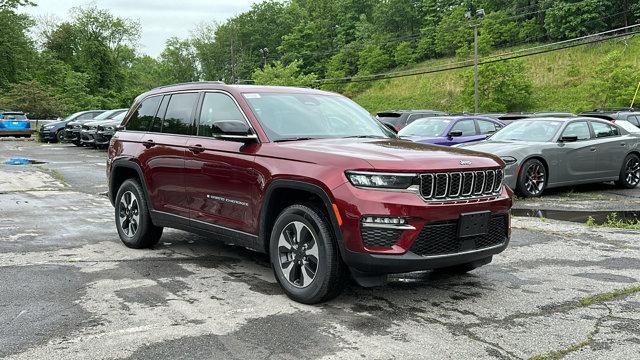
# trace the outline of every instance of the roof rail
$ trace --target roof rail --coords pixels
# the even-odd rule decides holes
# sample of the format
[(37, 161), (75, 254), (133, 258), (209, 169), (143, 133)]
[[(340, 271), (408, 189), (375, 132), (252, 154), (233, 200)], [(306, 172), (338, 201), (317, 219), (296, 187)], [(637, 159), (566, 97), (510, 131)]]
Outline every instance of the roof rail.
[(636, 111), (636, 109), (635, 108), (625, 107), (621, 107), (617, 108), (598, 108), (591, 110), (594, 112), (602, 112), (621, 111)]
[(196, 81), (192, 82), (187, 82), (172, 84), (161, 86), (154, 88), (155, 89), (161, 89), (166, 88), (183, 85), (198, 84), (215, 84), (224, 85), (226, 84), (222, 81)]

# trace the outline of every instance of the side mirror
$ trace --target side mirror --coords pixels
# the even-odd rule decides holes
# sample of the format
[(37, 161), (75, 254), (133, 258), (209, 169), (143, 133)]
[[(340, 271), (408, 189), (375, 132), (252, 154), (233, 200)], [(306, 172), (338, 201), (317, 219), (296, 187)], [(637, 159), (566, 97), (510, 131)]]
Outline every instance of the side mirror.
[(216, 137), (230, 140), (234, 141), (251, 142), (256, 141), (257, 137), (246, 122), (238, 120), (218, 120), (220, 121), (215, 121), (212, 125), (213, 132)]
[(575, 142), (578, 140), (578, 136), (574, 135), (569, 135), (565, 136), (562, 136), (560, 139), (561, 142)]
[(458, 130), (454, 131), (449, 132), (448, 136), (451, 138), (455, 137), (459, 137), (463, 135), (462, 131)]

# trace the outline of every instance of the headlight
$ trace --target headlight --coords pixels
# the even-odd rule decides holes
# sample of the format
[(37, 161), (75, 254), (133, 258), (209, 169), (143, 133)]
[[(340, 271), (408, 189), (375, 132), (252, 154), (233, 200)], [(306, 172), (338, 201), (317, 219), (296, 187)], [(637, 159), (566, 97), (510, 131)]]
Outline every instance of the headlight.
[(47, 130), (49, 130), (53, 128), (54, 127), (50, 125), (46, 125), (42, 127), (42, 129)]
[(349, 171), (345, 173), (349, 180), (354, 186), (361, 187), (377, 188), (396, 189), (406, 189), (410, 187), (417, 175), (416, 174), (388, 173), (365, 172)]
[(504, 156), (500, 158), (505, 162), (506, 165), (511, 165), (517, 162), (517, 159), (513, 157), (509, 156)]

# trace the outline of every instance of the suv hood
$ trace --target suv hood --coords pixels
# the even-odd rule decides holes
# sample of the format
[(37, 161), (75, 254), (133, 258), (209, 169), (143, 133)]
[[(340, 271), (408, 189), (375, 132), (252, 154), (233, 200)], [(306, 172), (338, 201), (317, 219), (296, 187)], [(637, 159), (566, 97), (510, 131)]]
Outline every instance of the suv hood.
[[(470, 150), (418, 143), (397, 139), (343, 139), (324, 139), (277, 143), (278, 152), (286, 152), (288, 159), (293, 157), (299, 160), (330, 165), (347, 164), (354, 170), (363, 170), (367, 168), (388, 171), (399, 171), (464, 170), (480, 168), (503, 166), (503, 162), (497, 156)], [(354, 159), (362, 159), (361, 163), (357, 163)]]

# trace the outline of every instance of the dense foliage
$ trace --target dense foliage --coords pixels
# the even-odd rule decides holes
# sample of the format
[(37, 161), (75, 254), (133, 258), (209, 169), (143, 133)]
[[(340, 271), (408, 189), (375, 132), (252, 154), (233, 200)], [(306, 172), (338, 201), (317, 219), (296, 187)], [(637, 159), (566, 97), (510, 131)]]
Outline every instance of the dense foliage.
[[(640, 2), (625, 0), (290, 0), (283, 1), (269, 0), (254, 4), (251, 9), (220, 24), (213, 23), (199, 26), (188, 39), (170, 38), (158, 60), (136, 52), (140, 26), (136, 21), (115, 16), (108, 11), (91, 6), (73, 9), (65, 20), (57, 23), (38, 23), (17, 11), (20, 6), (30, 6), (38, 0), (0, 0), (0, 46), (3, 50), (0, 68), (0, 107), (16, 107), (17, 93), (31, 88), (50, 104), (31, 108), (32, 116), (61, 115), (84, 108), (128, 106), (136, 95), (157, 85), (196, 80), (222, 80), (228, 83), (245, 82), (318, 86), (352, 95), (360, 93), (371, 85), (363, 82), (323, 85), (316, 79), (353, 77), (382, 73), (432, 59), (455, 56), (466, 59), (472, 53), (473, 23), (479, 27), (479, 51), (484, 54), (506, 47), (566, 39), (636, 23), (640, 18)], [(502, 91), (501, 76), (516, 65), (498, 65), (482, 70), (485, 91)], [(513, 104), (492, 101), (509, 97), (492, 92), (483, 102), (487, 110), (526, 108), (526, 99)], [(483, 8), (487, 14), (483, 19), (465, 20), (465, 12)], [(625, 78), (624, 72), (618, 74), (602, 71), (611, 79)], [(35, 38), (28, 36), (32, 28), (40, 28)]]

